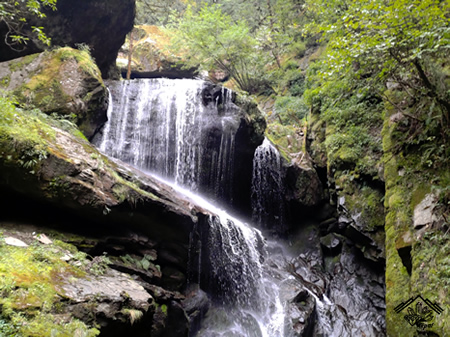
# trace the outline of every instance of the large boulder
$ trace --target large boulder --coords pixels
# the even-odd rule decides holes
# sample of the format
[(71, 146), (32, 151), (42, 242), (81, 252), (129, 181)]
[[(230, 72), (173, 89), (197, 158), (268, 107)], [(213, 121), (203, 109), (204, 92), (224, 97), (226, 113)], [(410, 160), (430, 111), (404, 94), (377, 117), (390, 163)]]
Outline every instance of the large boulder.
[(107, 99), (108, 95), (99, 70), (88, 52), (65, 47), (48, 52), (31, 55), (0, 64), (0, 87), (15, 94), (20, 103), (34, 106), (48, 114), (54, 113), (76, 123), (85, 136), (90, 138), (101, 125), (106, 121)]
[[(127, 33), (132, 29), (135, 15), (135, 0), (93, 0), (89, 1), (57, 0), (57, 12), (44, 8), (46, 17), (42, 19), (35, 17), (29, 17), (24, 27), (25, 34), (31, 35), (32, 26), (44, 27), (44, 31), (52, 41), (52, 46), (69, 46), (74, 47), (78, 44), (85, 44), (89, 47), (102, 73), (105, 78), (118, 76), (115, 64), (118, 51), (124, 42)], [(32, 38), (24, 48), (19, 51), (13, 50), (5, 43), (4, 39), (0, 39), (0, 62), (42, 51), (48, 48), (39, 41)], [(3, 23), (0, 27), (0, 35), (4, 37), (8, 29)]]
[(159, 77), (174, 78), (194, 78), (196, 69), (193, 68), (185, 69), (182, 64), (182, 57), (173, 54), (166, 49), (170, 41), (170, 36), (157, 26), (141, 25), (135, 27), (120, 50), (117, 59), (117, 66), (125, 79), (128, 69), (128, 64), (131, 50), (130, 78), (155, 78)]

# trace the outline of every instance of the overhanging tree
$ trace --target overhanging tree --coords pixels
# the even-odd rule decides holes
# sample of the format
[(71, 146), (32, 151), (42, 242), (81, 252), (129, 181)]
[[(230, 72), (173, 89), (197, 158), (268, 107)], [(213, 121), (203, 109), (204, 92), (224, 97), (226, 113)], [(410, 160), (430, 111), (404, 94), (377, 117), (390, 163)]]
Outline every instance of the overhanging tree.
[(444, 118), (448, 124), (450, 110), (448, 93), (439, 83), (441, 79), (431, 69), (436, 62), (445, 59), (450, 48), (449, 1), (429, 0), (367, 0), (356, 2), (350, 2), (316, 0), (307, 2), (311, 11), (323, 20), (318, 24), (311, 24), (312, 28), (325, 33), (325, 37), (329, 41), (328, 52), (325, 62), (326, 67), (322, 74), (325, 79), (339, 78), (343, 76), (350, 75), (357, 79), (363, 77), (373, 77), (373, 84), (382, 81), (394, 82), (408, 90), (416, 89), (419, 84), (423, 93), (436, 100), (443, 108)]
[(27, 23), (27, 18), (34, 16), (40, 18), (45, 18), (45, 14), (43, 12), (43, 8), (46, 7), (56, 11), (56, 4), (57, 0), (9, 0), (7, 1), (0, 1), (0, 22), (7, 26), (7, 32), (4, 38), (7, 45), (13, 49), (17, 50), (24, 46), (30, 39), (33, 36), (37, 37), (41, 42), (47, 45), (50, 45), (50, 39), (44, 32), (43, 27), (31, 26), (32, 34), (25, 32), (24, 28)]
[[(328, 50), (319, 73), (324, 89), (330, 83), (337, 83), (345, 79), (349, 84), (347, 90), (358, 90), (383, 96), (384, 100), (409, 120), (409, 130), (404, 133), (402, 141), (398, 146), (415, 146), (424, 149), (429, 148), (428, 155), (435, 167), (447, 165), (450, 112), (450, 93), (444, 71), (448, 65), (448, 55), (450, 43), (449, 1), (429, 0), (366, 0), (355, 2), (307, 0), (308, 9), (316, 15), (317, 21), (309, 26), (309, 30), (322, 32), (328, 43)], [(394, 98), (396, 92), (400, 100)], [(345, 97), (344, 91), (340, 97)]]

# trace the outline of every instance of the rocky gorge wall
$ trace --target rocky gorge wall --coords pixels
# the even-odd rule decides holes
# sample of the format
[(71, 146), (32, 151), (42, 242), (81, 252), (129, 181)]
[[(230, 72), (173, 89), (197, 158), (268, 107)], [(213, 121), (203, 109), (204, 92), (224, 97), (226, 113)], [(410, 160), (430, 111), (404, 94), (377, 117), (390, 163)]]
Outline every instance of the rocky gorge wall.
[[(407, 145), (405, 138), (414, 123), (399, 107), (410, 103), (406, 93), (395, 90), (387, 90), (386, 94), (389, 99), (383, 100), (369, 96), (367, 102), (351, 95), (332, 108), (346, 115), (352, 122), (343, 124), (338, 115), (333, 119), (329, 117), (320, 103), (321, 97), (317, 97), (312, 109), (308, 127), (308, 150), (316, 166), (327, 172), (328, 187), (331, 203), (337, 210), (336, 217), (320, 224), (324, 234), (331, 232), (350, 238), (366, 261), (365, 265), (372, 266), (378, 276), (385, 273), (386, 329), (388, 336), (445, 336), (448, 329), (447, 271), (449, 263), (444, 256), (448, 256), (448, 215), (447, 194), (445, 186), (447, 165), (440, 167), (438, 156), (435, 165), (430, 162), (424, 166), (424, 147)], [(436, 143), (446, 142), (442, 133), (433, 137)], [(321, 243), (328, 245), (334, 241), (327, 235), (321, 239)], [(415, 314), (418, 321), (412, 321), (411, 313)], [(380, 308), (385, 306), (379, 302)]]

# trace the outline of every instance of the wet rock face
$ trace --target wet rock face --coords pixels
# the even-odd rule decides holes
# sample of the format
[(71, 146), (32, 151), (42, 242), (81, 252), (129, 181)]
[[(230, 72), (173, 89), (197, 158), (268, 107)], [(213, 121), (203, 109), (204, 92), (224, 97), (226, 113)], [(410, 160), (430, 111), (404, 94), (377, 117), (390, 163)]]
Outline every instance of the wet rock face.
[[(127, 33), (132, 29), (135, 13), (135, 0), (97, 0), (80, 2), (75, 0), (57, 0), (57, 11), (45, 10), (46, 18), (42, 20), (33, 17), (27, 18), (27, 24), (24, 32), (31, 32), (31, 26), (44, 27), (45, 34), (52, 39), (52, 46), (67, 46), (74, 47), (78, 44), (87, 44), (101, 71), (104, 78), (118, 77), (115, 63), (118, 51), (124, 42)], [(17, 52), (9, 48), (1, 39), (0, 44), (0, 62), (42, 51), (47, 48), (33, 38), (22, 52)], [(3, 24), (0, 28), (1, 36), (5, 36), (6, 28)]]

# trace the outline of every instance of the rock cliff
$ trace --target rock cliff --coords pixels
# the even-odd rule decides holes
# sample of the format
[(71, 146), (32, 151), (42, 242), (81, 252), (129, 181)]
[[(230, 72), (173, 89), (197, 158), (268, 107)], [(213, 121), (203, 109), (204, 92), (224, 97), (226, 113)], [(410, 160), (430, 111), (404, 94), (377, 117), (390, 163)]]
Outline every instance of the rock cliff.
[[(135, 14), (135, 0), (115, 0), (111, 1), (99, 0), (80, 2), (72, 0), (58, 0), (56, 11), (44, 9), (46, 19), (39, 19), (35, 17), (29, 17), (25, 26), (25, 33), (30, 33), (33, 26), (44, 27), (45, 32), (52, 41), (52, 46), (66, 46), (75, 47), (80, 43), (88, 46), (101, 71), (104, 78), (118, 78), (119, 74), (115, 65), (118, 51), (123, 44), (127, 33), (132, 30)], [(42, 51), (48, 48), (36, 40), (30, 40), (23, 50), (17, 51), (13, 50), (0, 39), (0, 62)], [(0, 27), (0, 35), (5, 36), (7, 27), (3, 23)]]
[[(21, 238), (29, 244), (33, 240), (31, 231), (48, 234), (53, 240), (57, 237), (76, 245), (92, 258), (82, 259), (82, 263), (90, 266), (78, 271), (73, 275), (64, 271), (70, 269), (70, 263), (75, 263), (74, 268), (81, 267), (73, 256), (77, 249), (62, 245), (63, 249), (54, 248), (53, 253), (59, 258), (67, 257), (68, 265), (61, 266), (61, 275), (56, 279), (49, 279), (49, 287), (55, 287), (57, 293), (45, 308), (37, 302), (36, 307), (49, 314), (58, 306), (61, 313), (66, 315), (70, 312), (91, 327), (95, 324), (100, 324), (102, 332), (109, 336), (120, 336), (125, 329), (129, 330), (137, 315), (146, 317), (141, 324), (133, 325), (136, 337), (145, 335), (150, 328), (157, 336), (182, 336), (188, 333), (188, 319), (181, 305), (184, 296), (179, 292), (186, 286), (189, 236), (195, 224), (202, 222), (207, 212), (196, 206), (195, 202), (177, 194), (173, 189), (146, 175), (120, 162), (113, 162), (101, 154), (72, 128), (67, 131), (61, 129), (61, 121), (34, 110), (29, 112), (17, 108), (2, 100), (2, 112), (0, 124), (0, 187), (2, 194), (8, 196), (0, 221), (2, 230), (13, 238)], [(22, 223), (41, 224), (38, 228), (20, 230)], [(0, 248), (9, 251), (7, 240), (2, 236)], [(6, 295), (13, 302), (17, 292), (12, 290)], [(28, 307), (15, 308), (20, 311), (31, 314)], [(100, 264), (102, 272), (97, 276), (94, 271)], [(133, 276), (134, 281), (128, 277), (111, 269)], [(68, 298), (68, 302), (61, 301), (59, 297)], [(56, 268), (55, 262), (49, 262), (52, 268)], [(71, 232), (85, 235), (75, 237)], [(13, 227), (6, 228), (8, 223), (14, 223)], [(27, 213), (19, 212), (23, 208), (27, 209)], [(175, 330), (172, 321), (177, 321)], [(104, 260), (105, 252), (109, 260)]]

